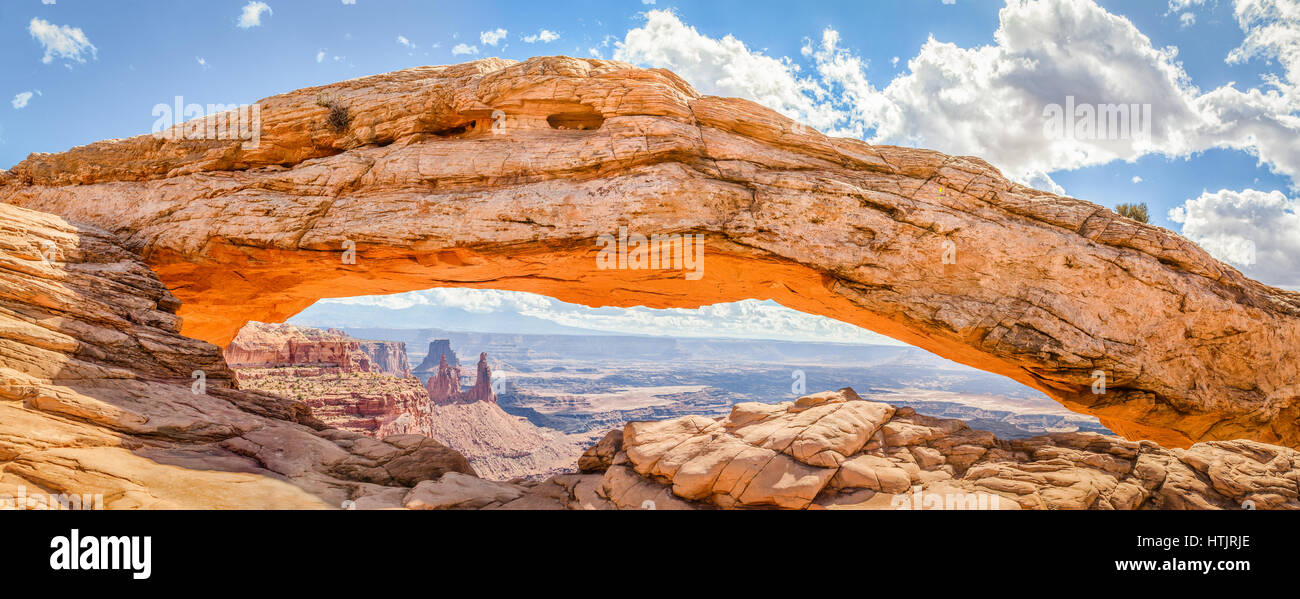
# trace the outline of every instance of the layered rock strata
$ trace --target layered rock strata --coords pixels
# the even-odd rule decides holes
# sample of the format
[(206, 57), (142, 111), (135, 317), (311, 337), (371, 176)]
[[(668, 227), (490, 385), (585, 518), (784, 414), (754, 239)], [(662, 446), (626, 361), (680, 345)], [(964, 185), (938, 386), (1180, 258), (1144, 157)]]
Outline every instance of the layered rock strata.
[(550, 479), (554, 487), (521, 489), (519, 502), (540, 503), (542, 495), (569, 509), (1050, 509), (1300, 509), (1300, 451), (1249, 441), (1199, 443), (1185, 451), (1093, 433), (1059, 433), (1018, 440), (1002, 440), (985, 431), (972, 430), (962, 421), (926, 417), (909, 409), (861, 400), (850, 388), (777, 404), (739, 403), (727, 418), (715, 419), (691, 416), (661, 422), (633, 422), (587, 450), (577, 464), (584, 473)]
[[(421, 67), (282, 94), (261, 101), (263, 131), (257, 148), (243, 149), (239, 140), (162, 140), (147, 135), (32, 156), (0, 177), (0, 200), (87, 222), (116, 233), (148, 262), (180, 299), (186, 334), (225, 346), (246, 321), (279, 322), (324, 297), (380, 294), (448, 286), (528, 291), (590, 306), (694, 307), (752, 297), (866, 327), (962, 363), (1007, 376), (1038, 389), (1128, 438), (1184, 448), (1197, 441), (1241, 439), (1300, 446), (1300, 294), (1256, 283), (1171, 231), (1120, 217), (1103, 206), (1014, 184), (981, 159), (827, 137), (748, 101), (702, 95), (669, 71), (600, 60), (547, 57), (519, 63), (492, 58), (454, 66)], [(638, 252), (626, 268), (602, 268), (600, 236), (700, 236), (703, 260), (693, 268), (646, 264)], [(322, 95), (348, 110), (351, 125), (341, 132), (328, 127)]]
[(268, 394), (236, 389), (219, 347), (179, 335), (178, 300), (140, 259), (103, 230), (0, 203), (0, 495), (38, 494), (99, 495), (105, 508), (278, 509), (400, 506), (410, 487), (448, 472), (474, 474), (464, 456), (422, 435), (393, 436), (382, 441), (325, 426), (303, 405)]

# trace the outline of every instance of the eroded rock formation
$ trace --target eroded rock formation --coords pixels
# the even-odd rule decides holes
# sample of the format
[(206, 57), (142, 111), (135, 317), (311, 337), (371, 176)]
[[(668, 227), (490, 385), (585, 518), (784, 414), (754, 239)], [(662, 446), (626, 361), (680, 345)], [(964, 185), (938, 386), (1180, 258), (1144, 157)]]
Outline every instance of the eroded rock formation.
[(849, 388), (836, 392), (825, 392), (778, 404), (739, 403), (727, 417), (715, 420), (692, 415), (667, 421), (630, 423), (589, 449), (578, 462), (585, 474), (560, 476), (549, 481), (563, 489), (561, 494), (548, 487), (521, 490), (520, 496), (536, 502), (539, 494), (558, 494), (563, 506), (574, 509), (699, 509), (734, 508), (839, 509), (1300, 509), (1300, 451), (1248, 441), (1210, 442), (1174, 450), (1095, 433), (1058, 433), (1021, 440), (1002, 440), (987, 432), (972, 430), (962, 421), (926, 417), (908, 409), (862, 400)]
[(359, 507), (399, 506), (412, 485), (451, 472), (474, 474), (465, 457), (424, 436), (394, 436), (381, 441), (324, 426), (306, 406), (271, 395), (236, 389), (219, 347), (179, 335), (178, 301), (139, 258), (101, 229), (71, 224), (58, 217), (0, 203), (0, 495), (39, 494), (102, 495), (104, 508), (180, 508), (249, 509), (336, 508), (351, 500)]
[(225, 348), (223, 353), (229, 366), (237, 368), (273, 368), (293, 366), (315, 366), (335, 369), (343, 373), (373, 372), (399, 377), (411, 376), (403, 343), (354, 339), (342, 331), (331, 329), (327, 330), (283, 324), (266, 324), (250, 321)]
[(492, 388), (491, 369), (487, 362), (486, 353), (480, 353), (475, 383), (470, 389), (462, 390), (460, 386), (460, 367), (450, 365), (445, 358), (445, 354), (441, 356), (437, 372), (427, 380), (425, 384), (430, 400), (436, 405), (467, 404), (482, 402), (496, 404), (496, 396)]
[(413, 371), (417, 374), (436, 373), (440, 367), (441, 362), (445, 362), (454, 367), (462, 366), (448, 339), (438, 339), (430, 342), (428, 352), (422, 361)]
[(372, 365), (376, 367), (378, 372), (400, 378), (410, 377), (412, 374), (404, 343), (387, 341), (360, 340), (360, 349), (369, 356)]
[[(1011, 377), (1101, 421), (1123, 436), (1185, 447), (1198, 440), (1245, 439), (1300, 446), (1300, 295), (1251, 281), (1171, 231), (1119, 217), (1103, 206), (1015, 185), (981, 159), (825, 137), (748, 101), (702, 96), (674, 74), (609, 61), (552, 57), (518, 63), (492, 58), (454, 66), (422, 67), (291, 92), (262, 100), (263, 130), (258, 148), (242, 150), (239, 141), (162, 140), (147, 136), (101, 142), (56, 155), (34, 155), (0, 177), (0, 200), (95, 224), (120, 235), (129, 248), (142, 254), (181, 301), (186, 334), (224, 346), (247, 320), (279, 322), (321, 298), (454, 286), (529, 291), (592, 306), (690, 307), (754, 297), (860, 325), (965, 364)], [(706, 258), (698, 281), (681, 269), (598, 268), (599, 236), (702, 234)], [(322, 94), (347, 108), (352, 125), (341, 133), (328, 128)]]

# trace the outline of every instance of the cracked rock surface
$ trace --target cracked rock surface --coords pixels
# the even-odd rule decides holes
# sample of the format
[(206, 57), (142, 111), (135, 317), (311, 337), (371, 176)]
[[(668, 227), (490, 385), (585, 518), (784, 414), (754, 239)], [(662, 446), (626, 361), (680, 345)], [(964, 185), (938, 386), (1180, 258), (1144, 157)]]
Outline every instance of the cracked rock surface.
[(47, 214), (0, 203), (0, 495), (102, 495), (104, 508), (275, 509), (341, 508), (348, 500), (362, 507), (399, 507), (411, 487), (449, 472), (474, 474), (464, 457), (427, 437), (413, 435), (391, 436), (383, 441), (323, 426), (304, 405), (237, 388), (218, 347), (179, 335), (178, 301), (139, 258), (104, 231)]
[(1057, 433), (1027, 439), (1001, 440), (989, 432), (972, 430), (963, 421), (922, 416), (913, 410), (862, 400), (850, 388), (777, 404), (741, 403), (725, 418), (684, 417), (660, 422), (632, 422), (588, 450), (581, 461), (583, 474), (556, 477), (549, 482), (564, 489), (563, 504), (572, 509), (703, 509), (730, 508), (838, 509), (1300, 509), (1300, 451), (1248, 441), (1198, 443), (1185, 451), (1093, 433)]

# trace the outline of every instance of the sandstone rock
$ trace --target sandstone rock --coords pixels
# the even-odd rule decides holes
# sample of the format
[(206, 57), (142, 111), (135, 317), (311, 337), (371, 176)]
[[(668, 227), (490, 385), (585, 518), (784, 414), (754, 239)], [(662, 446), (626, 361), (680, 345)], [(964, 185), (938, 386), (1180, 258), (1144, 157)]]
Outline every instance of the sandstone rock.
[(361, 435), (324, 427), (306, 406), (271, 395), (234, 388), (234, 378), (217, 347), (178, 335), (177, 300), (139, 258), (102, 230), (0, 203), (0, 489), (25, 488), (29, 494), (101, 495), (105, 508), (261, 509), (340, 508), (346, 500), (386, 506), (405, 487), (447, 471), (471, 471), (463, 457), (423, 437), (400, 439), (401, 443), (357, 442)]
[[(738, 404), (727, 417), (714, 421), (694, 415), (660, 422), (631, 422), (624, 427), (620, 454), (609, 435), (586, 453), (585, 463), (606, 469), (603, 490), (614, 508), (633, 509), (639, 501), (662, 502), (668, 494), (679, 500), (681, 508), (892, 509), (1238, 509), (1300, 509), (1300, 471), (1295, 450), (1248, 441), (1201, 443), (1187, 450), (1169, 450), (1150, 442), (1136, 443), (1115, 437), (1089, 433), (1058, 433), (1026, 439), (1002, 440), (959, 421), (935, 418), (860, 399), (851, 389), (846, 389), (774, 404)], [(838, 455), (837, 461), (800, 460), (785, 451), (797, 446), (792, 440), (808, 442), (804, 456)], [(838, 434), (812, 434), (842, 414), (849, 424)], [(866, 444), (860, 439), (881, 432)], [(630, 467), (617, 465), (624, 455)]]
[[(825, 137), (749, 101), (703, 96), (670, 72), (603, 60), (547, 57), (521, 63), (490, 58), (455, 66), (420, 67), (282, 94), (262, 100), (263, 134), (258, 148), (242, 149), (237, 141), (159, 140), (149, 135), (95, 143), (57, 154), (36, 154), (0, 176), (0, 201), (54, 213), (116, 232), (176, 290), (186, 334), (225, 346), (246, 321), (279, 322), (323, 297), (379, 294), (446, 286), (520, 290), (592, 306), (691, 307), (747, 298), (770, 299), (792, 308), (857, 324), (960, 362), (1021, 381), (1127, 437), (1185, 448), (1196, 441), (1241, 439), (1300, 446), (1300, 409), (1293, 384), (1300, 373), (1300, 294), (1253, 282), (1173, 232), (1120, 217), (1101, 205), (1014, 185), (981, 159)], [(708, 257), (701, 281), (689, 281), (679, 269), (599, 269), (597, 236), (619, 234), (621, 227), (638, 234), (703, 234)], [(354, 124), (344, 133), (330, 130), (316, 99), (324, 93), (346, 106)], [(356, 263), (321, 258), (355, 242)], [(1105, 393), (1092, 393), (1097, 371), (1105, 378)]]
[(459, 368), (461, 365), (454, 350), (447, 339), (430, 341), (428, 352), (421, 363), (412, 371), (419, 374), (432, 373), (437, 372), (440, 366), (440, 361), (446, 361), (450, 366)]
[(420, 417), (419, 432), (445, 444), (466, 457), (478, 476), (494, 480), (508, 480), (520, 477), (538, 478), (565, 471), (572, 471), (584, 448), (578, 438), (571, 438), (556, 431), (539, 427), (521, 417), (507, 414), (496, 402), (479, 402), (444, 405), (426, 405)]
[(440, 362), (436, 374), (428, 379), (425, 384), (430, 400), (437, 405), (467, 404), (478, 402), (496, 403), (496, 395), (492, 388), (490, 367), (487, 363), (486, 353), (481, 353), (477, 367), (477, 377), (473, 386), (466, 390), (461, 390), (459, 381), (461, 376), (459, 367), (452, 366), (446, 360), (445, 354), (440, 357)]
[[(271, 368), (295, 366), (317, 366), (334, 369), (344, 373), (367, 372), (381, 373), (397, 376), (409, 376), (409, 369), (406, 365), (404, 343), (357, 340), (338, 330), (326, 330), (288, 325), (270, 325), (253, 322), (244, 326), (223, 352), (227, 362), (233, 368)], [(374, 361), (377, 354), (384, 362)]]
[(475, 509), (487, 507), (493, 504), (506, 504), (521, 497), (524, 493), (523, 489), (513, 484), (483, 480), (471, 475), (452, 472), (444, 475), (437, 480), (426, 480), (415, 486), (407, 495), (403, 504), (410, 509), (428, 510), (439, 509)]
[(579, 458), (577, 465), (579, 472), (603, 472), (613, 464), (614, 456), (622, 450), (623, 434), (621, 430), (613, 430), (608, 433), (596, 444), (586, 450)]

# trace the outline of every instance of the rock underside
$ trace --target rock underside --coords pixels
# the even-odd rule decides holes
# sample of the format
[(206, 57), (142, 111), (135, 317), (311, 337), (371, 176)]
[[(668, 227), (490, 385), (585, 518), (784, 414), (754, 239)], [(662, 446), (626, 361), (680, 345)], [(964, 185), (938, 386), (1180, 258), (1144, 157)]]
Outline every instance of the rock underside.
[[(634, 422), (608, 435), (576, 461), (582, 472), (539, 481), (500, 482), (478, 478), (464, 456), (423, 435), (394, 435), (381, 440), (324, 426), (305, 405), (269, 394), (235, 388), (218, 347), (177, 334), (176, 300), (139, 259), (104, 232), (25, 209), (0, 206), (0, 495), (99, 494), (106, 508), (408, 508), (621, 509), (985, 507), (1067, 509), (1197, 508), (1296, 508), (1300, 458), (1295, 450), (1249, 441), (1199, 443), (1184, 451), (1094, 434), (1068, 433), (1005, 442), (956, 420), (941, 420), (858, 398), (851, 390), (823, 393), (780, 404), (738, 404), (726, 418), (685, 417), (661, 422)], [(492, 402), (431, 406), (437, 409), (500, 408)]]
[(0, 496), (101, 495), (107, 509), (142, 508), (280, 509), (337, 508), (351, 500), (359, 506), (398, 505), (413, 485), (449, 472), (474, 474), (464, 456), (421, 435), (390, 436), (381, 442), (358, 433), (326, 428), (305, 405), (266, 394), (236, 389), (219, 347), (179, 335), (178, 301), (139, 258), (105, 232), (48, 215), (0, 203)]

